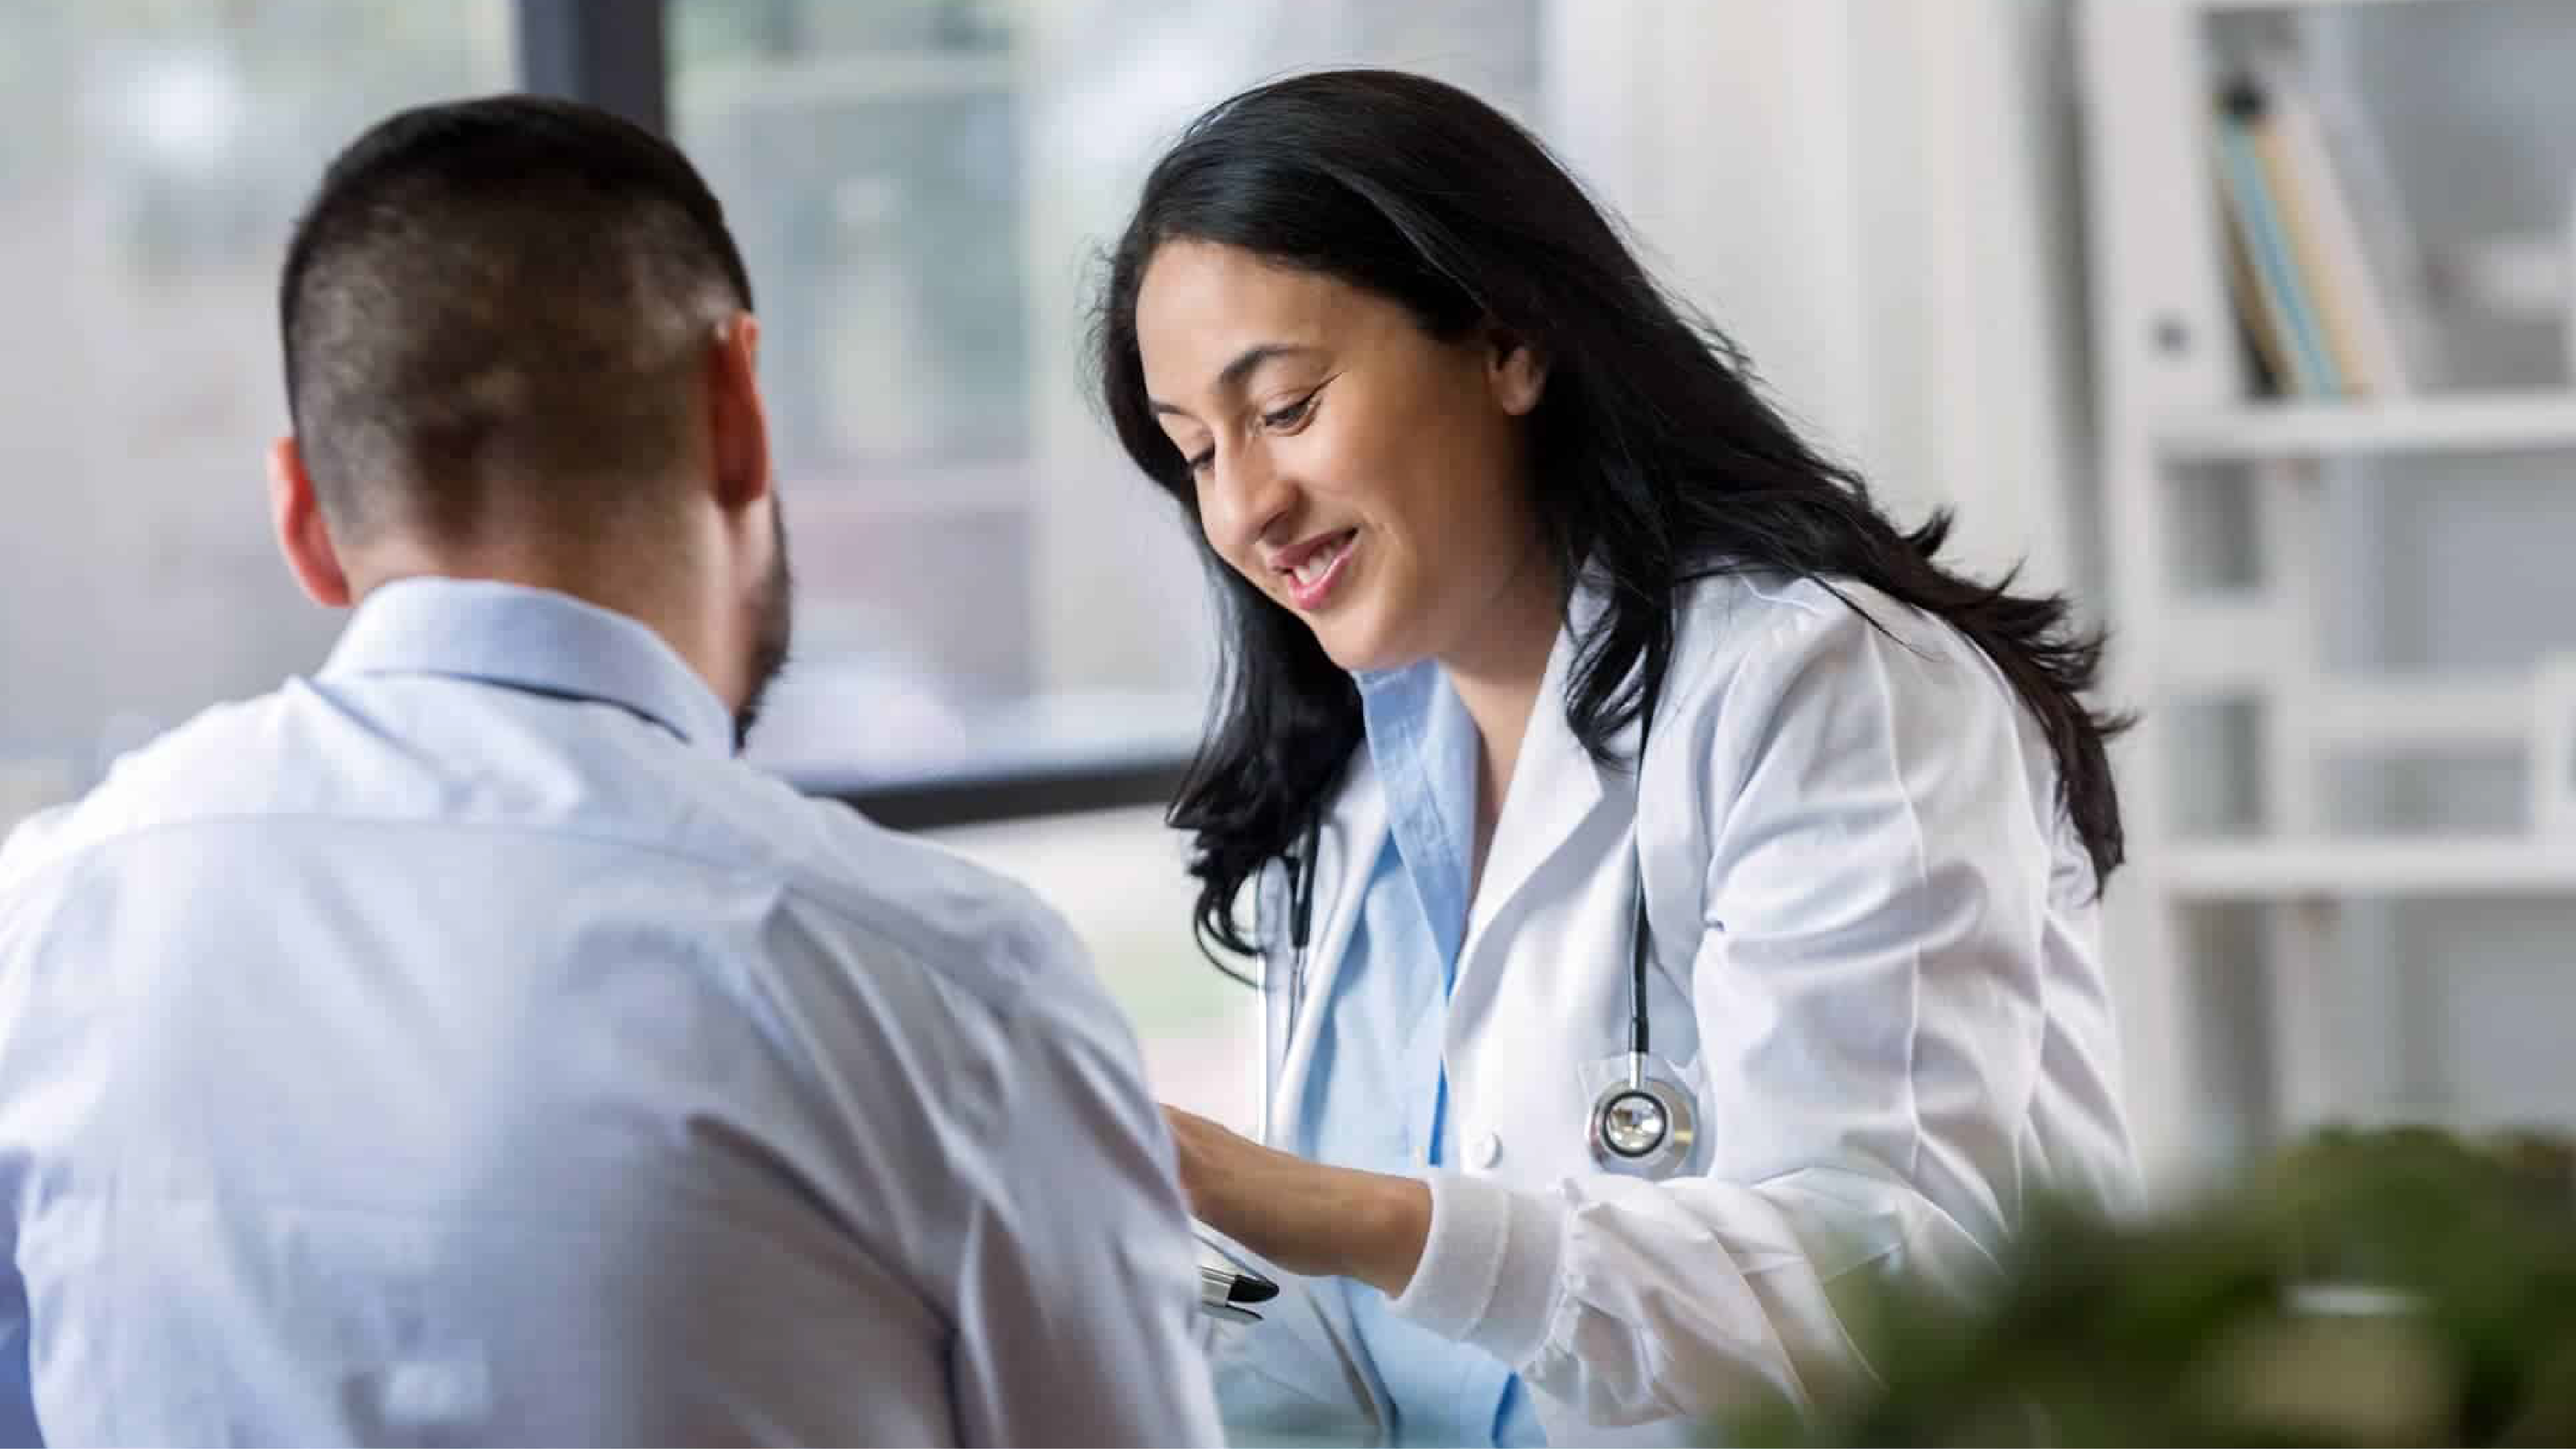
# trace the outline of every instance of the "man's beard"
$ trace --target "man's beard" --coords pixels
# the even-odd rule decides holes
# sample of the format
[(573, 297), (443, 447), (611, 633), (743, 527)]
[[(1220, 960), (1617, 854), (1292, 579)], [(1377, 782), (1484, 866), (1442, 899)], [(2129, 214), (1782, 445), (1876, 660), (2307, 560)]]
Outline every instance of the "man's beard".
[(740, 753), (760, 715), (768, 691), (789, 658), (793, 627), (792, 580), (782, 506), (773, 503), (775, 538), (773, 565), (753, 601), (753, 641), (747, 670), (748, 686), (742, 706), (735, 713), (735, 750)]

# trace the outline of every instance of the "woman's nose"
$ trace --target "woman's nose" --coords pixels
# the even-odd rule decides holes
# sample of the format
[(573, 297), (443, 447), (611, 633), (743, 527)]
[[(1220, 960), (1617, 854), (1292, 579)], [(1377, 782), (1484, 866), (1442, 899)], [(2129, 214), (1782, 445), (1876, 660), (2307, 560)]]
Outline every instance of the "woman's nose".
[(1213, 507), (1207, 511), (1213, 539), (1227, 553), (1239, 556), (1252, 552), (1294, 504), (1297, 490), (1293, 481), (1277, 466), (1266, 449), (1249, 445), (1221, 456), (1213, 462)]

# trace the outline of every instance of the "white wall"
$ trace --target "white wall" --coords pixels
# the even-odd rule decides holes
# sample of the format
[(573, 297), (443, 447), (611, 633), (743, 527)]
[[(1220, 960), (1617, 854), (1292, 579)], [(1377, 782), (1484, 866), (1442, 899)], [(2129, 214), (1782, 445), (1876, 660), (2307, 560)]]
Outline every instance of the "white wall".
[(1834, 452), (1863, 466), (1894, 512), (1909, 519), (1944, 501), (1961, 508), (1960, 559), (1987, 573), (2028, 556), (2036, 584), (2090, 579), (2090, 548), (2080, 546), (2085, 468), (2072, 116), (2062, 5), (2048, 0), (1551, 0), (1541, 123), (1576, 170), (1629, 221), (1663, 274), (1746, 348), (1777, 401)]

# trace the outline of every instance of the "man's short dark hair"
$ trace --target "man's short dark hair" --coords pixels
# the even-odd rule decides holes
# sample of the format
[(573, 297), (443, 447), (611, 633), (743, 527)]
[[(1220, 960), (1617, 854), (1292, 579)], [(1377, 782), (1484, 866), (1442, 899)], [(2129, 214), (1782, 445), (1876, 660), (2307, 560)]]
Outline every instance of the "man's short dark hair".
[(510, 95), (408, 109), (374, 126), (335, 158), (296, 227), (281, 274), (280, 316), (290, 414), (326, 517), (347, 542), (391, 525), (452, 538), (472, 532), (491, 509), (619, 501), (665, 476), (692, 434), (689, 385), (722, 320), (751, 306), (751, 286), (717, 200), (687, 159), (666, 140), (608, 113), (566, 101)]

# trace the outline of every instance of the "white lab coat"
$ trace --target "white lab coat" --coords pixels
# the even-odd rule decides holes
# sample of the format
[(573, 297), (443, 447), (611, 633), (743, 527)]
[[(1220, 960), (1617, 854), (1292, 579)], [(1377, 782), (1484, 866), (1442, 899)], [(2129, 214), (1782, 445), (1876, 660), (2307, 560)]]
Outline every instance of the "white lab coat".
[[(1802, 1402), (1868, 1372), (1841, 1324), (1835, 1294), (1860, 1274), (1899, 1271), (1966, 1292), (1985, 1279), (2034, 1188), (2069, 1189), (2121, 1209), (2136, 1193), (2088, 861), (2057, 803), (2048, 743), (1989, 659), (1952, 630), (1864, 588), (1844, 588), (1894, 639), (1817, 584), (1755, 576), (1713, 578), (1691, 589), (1641, 777), (1592, 761), (1566, 726), (1562, 701), (1574, 630), (1559, 637), (1495, 835), (1456, 967), (1445, 1038), (1450, 1124), (1427, 1251), (1398, 1312), (1493, 1353), (1522, 1375), (1553, 1443), (1675, 1443), (1766, 1389)], [(1362, 748), (1339, 787), (1323, 832), (1303, 1002), (1282, 1052), (1291, 976), (1280, 870), (1260, 884), (1269, 1141), (1293, 1144), (1327, 1001), (1387, 827), (1381, 791)], [(1266, 1323), (1218, 1333), (1219, 1392), (1236, 1433), (1372, 1437), (1389, 1420), (1337, 1292), (1295, 1283)], [(1700, 1141), (1683, 1175), (1654, 1183), (1601, 1174), (1587, 1155), (1586, 1113), (1626, 1040), (1630, 893), (1642, 857), (1653, 946), (1652, 1043), (1699, 1095)], [(1579, 591), (1578, 622), (1600, 606)]]

